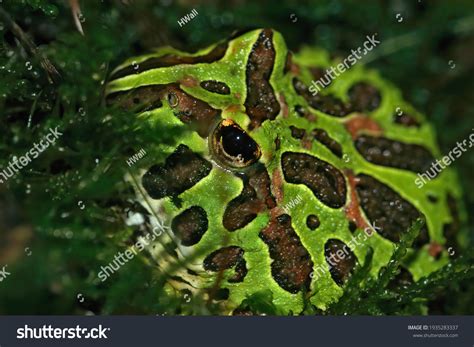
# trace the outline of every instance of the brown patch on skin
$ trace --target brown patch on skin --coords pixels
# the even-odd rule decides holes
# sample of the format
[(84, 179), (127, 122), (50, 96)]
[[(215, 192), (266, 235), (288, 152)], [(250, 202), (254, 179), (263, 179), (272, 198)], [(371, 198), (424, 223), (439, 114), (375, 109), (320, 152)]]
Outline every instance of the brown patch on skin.
[(271, 182), (265, 167), (262, 163), (251, 168), (246, 174), (241, 176), (244, 186), (240, 195), (229, 202), (225, 210), (223, 218), (223, 225), (227, 230), (232, 231), (242, 228), (256, 218), (259, 213), (267, 209), (271, 209), (275, 207), (276, 203), (271, 191)]
[(308, 215), (306, 220), (306, 224), (309, 229), (313, 230), (317, 229), (320, 225), (320, 221), (318, 217), (316, 215), (312, 214), (310, 215)]
[(349, 98), (353, 106), (353, 110), (361, 112), (368, 111), (372, 111), (379, 107), (381, 100), (381, 94), (377, 88), (365, 82), (359, 82), (352, 86), (348, 92)]
[(342, 147), (337, 141), (330, 137), (328, 133), (323, 129), (315, 128), (312, 132), (313, 137), (318, 141), (328, 148), (331, 152), (337, 156), (337, 157), (342, 158), (343, 153), (342, 152)]
[(382, 137), (375, 137), (367, 135), (360, 135), (355, 141), (355, 146), (359, 153), (368, 161), (374, 164), (396, 168), (421, 173), (426, 171), (431, 167), (431, 163), (436, 160), (429, 151), (421, 145), (405, 143)]
[(208, 53), (204, 55), (192, 57), (174, 54), (168, 54), (158, 57), (150, 58), (137, 64), (127, 66), (117, 71), (111, 76), (110, 80), (121, 78), (130, 75), (136, 74), (153, 69), (185, 64), (211, 63), (219, 60), (224, 57), (228, 47), (228, 41), (217, 45)]
[(304, 107), (300, 105), (295, 105), (295, 108), (294, 106), (295, 112), (299, 115), (297, 116), (304, 117), (305, 117), (306, 113)]
[(246, 70), (247, 96), (244, 104), (248, 115), (251, 121), (249, 127), (251, 129), (258, 127), (267, 119), (274, 120), (280, 111), (280, 105), (277, 100), (269, 80), (273, 69), (275, 57), (275, 52), (272, 41), (273, 33), (271, 29), (264, 29), (261, 32), (250, 53)]
[[(420, 217), (421, 213), (409, 202), (405, 200), (395, 191), (383, 183), (368, 175), (361, 174), (357, 176), (356, 190), (358, 194), (360, 205), (371, 224), (377, 227), (376, 231), (383, 237), (397, 244), (400, 240), (402, 233), (406, 232), (416, 219)], [(414, 248), (419, 248), (430, 241), (426, 225), (424, 225), (414, 243)]]
[(351, 233), (354, 233), (357, 229), (357, 224), (354, 222), (350, 220), (348, 224), (349, 229)]
[(428, 200), (432, 203), (435, 204), (438, 202), (438, 198), (436, 196), (432, 195), (429, 192), (427, 195)]
[(282, 203), (284, 199), (283, 188), (283, 178), (281, 173), (279, 169), (277, 168), (273, 171), (272, 176), (272, 188), (277, 204), (281, 204)]
[(394, 113), (393, 117), (394, 123), (407, 127), (414, 127), (419, 128), (422, 124), (413, 116), (404, 112), (400, 115), (396, 113)]
[(307, 120), (311, 122), (315, 122), (317, 120), (317, 116), (307, 110), (302, 106), (300, 105), (296, 105), (295, 107), (295, 111), (298, 115), (298, 116), (306, 118)]
[(345, 208), (345, 213), (347, 217), (350, 221), (354, 222), (358, 228), (365, 230), (370, 227), (363, 215), (362, 215), (356, 190), (356, 185), (359, 181), (357, 177), (356, 178), (351, 170), (345, 170), (344, 172), (348, 180), (349, 188), (349, 194), (350, 198), (348, 203)]
[(348, 279), (353, 270), (357, 263), (357, 258), (347, 245), (343, 242), (337, 239), (329, 239), (325, 245), (325, 257), (328, 264), (330, 273), (334, 281), (341, 287)]
[(203, 266), (205, 270), (210, 271), (216, 272), (225, 270), (231, 268), (235, 266), (235, 275), (227, 281), (233, 283), (242, 282), (247, 273), (246, 263), (244, 257), (243, 259), (244, 251), (242, 248), (235, 246), (228, 246), (215, 251), (210, 254), (206, 257), (204, 261)]
[(278, 137), (276, 137), (274, 142), (275, 146), (275, 151), (279, 151), (281, 146), (281, 141), (278, 135), (276, 136)]
[(279, 99), (282, 111), (282, 114), (283, 118), (287, 118), (289, 114), (289, 111), (288, 106), (286, 102), (285, 98), (283, 94), (279, 94)]
[(195, 98), (181, 90), (180, 88), (175, 85), (170, 85), (167, 89), (167, 94), (168, 100), (173, 99), (173, 102), (177, 98), (177, 104), (169, 102), (175, 113), (175, 114), (183, 123), (188, 124), (202, 137), (207, 137), (213, 124), (220, 118), (220, 110), (215, 109), (205, 102), (199, 99)]
[(434, 241), (429, 244), (428, 251), (429, 255), (433, 257), (434, 258), (439, 259), (443, 250), (443, 246)]
[(188, 75), (186, 75), (181, 81), (180, 79), (180, 84), (183, 86), (191, 88), (198, 86), (198, 80), (192, 76)]
[(380, 135), (384, 132), (377, 122), (370, 118), (364, 115), (360, 114), (350, 118), (349, 120), (344, 123), (347, 130), (351, 135), (354, 140), (358, 137), (359, 133), (364, 132), (369, 132), (375, 135)]
[(200, 84), (201, 87), (207, 91), (223, 95), (229, 95), (231, 91), (229, 86), (226, 83), (217, 81), (209, 80), (205, 81), (202, 81)]
[(144, 86), (135, 88), (129, 91), (124, 91), (113, 93), (107, 96), (107, 105), (116, 105), (122, 108), (138, 112), (148, 111), (162, 106), (163, 102), (167, 102), (172, 108), (175, 114), (183, 123), (188, 124), (202, 137), (207, 137), (212, 124), (220, 117), (220, 110), (215, 109), (205, 102), (199, 99), (193, 97), (182, 90), (176, 82), (169, 84)]
[(197, 183), (203, 178), (209, 174), (212, 168), (212, 164), (197, 154), (193, 152), (186, 146), (181, 144), (177, 148), (166, 160), (164, 165), (154, 165), (145, 173), (142, 179), (142, 183), (144, 188), (153, 199), (160, 199), (167, 196), (177, 196)]
[(291, 136), (296, 139), (303, 139), (304, 135), (305, 137), (306, 132), (304, 129), (298, 128), (292, 125), (290, 127), (291, 132)]
[(187, 246), (191, 246), (198, 243), (208, 228), (208, 222), (207, 215), (204, 209), (198, 206), (192, 206), (178, 215), (174, 218), (171, 224), (171, 228), (174, 234), (178, 236), (181, 241), (182, 245)]
[(310, 285), (311, 279), (310, 275), (313, 267), (313, 263), (308, 252), (302, 244), (298, 236), (291, 225), (291, 218), (288, 214), (283, 214), (274, 219), (272, 218), (269, 223), (259, 234), (260, 238), (269, 246), (270, 257), (274, 260), (271, 265), (272, 275), (278, 285), (289, 292), (294, 294), (302, 290), (308, 290)]
[(162, 85), (155, 85), (143, 86), (132, 89), (131, 90), (115, 92), (106, 96), (106, 104), (109, 106), (115, 105), (123, 109), (130, 110), (138, 113), (148, 111), (162, 106), (162, 100), (165, 94), (166, 90), (171, 84), (164, 84)]
[(292, 54), (291, 52), (287, 52), (286, 59), (285, 58), (285, 63), (283, 71), (283, 75), (284, 74), (288, 73), (291, 69), (292, 59)]
[(308, 150), (310, 150), (312, 148), (312, 144), (313, 144), (311, 140), (307, 138), (305, 138), (301, 140), (302, 147)]
[(329, 95), (322, 95), (320, 92), (313, 96), (306, 85), (303, 82), (296, 78), (293, 78), (293, 85), (296, 92), (300, 95), (308, 102), (310, 106), (324, 113), (337, 117), (343, 117), (347, 115), (352, 112), (352, 108), (350, 104), (346, 104), (341, 100), (333, 96)]
[(288, 52), (286, 58), (284, 69), (284, 74), (290, 72), (295, 75), (297, 75), (300, 73), (300, 69), (298, 65), (293, 62), (292, 57), (293, 56), (291, 52)]
[[(317, 81), (323, 78), (325, 75), (327, 71), (325, 68), (319, 67), (310, 67), (309, 69), (314, 81)], [(329, 86), (332, 82), (332, 79), (329, 79), (329, 82), (325, 87)]]
[(233, 105), (229, 105), (225, 110), (226, 112), (233, 113), (239, 112), (241, 110), (241, 106), (236, 104), (231, 104)]
[(295, 184), (303, 184), (310, 188), (314, 195), (322, 202), (326, 205), (333, 208), (340, 208), (345, 204), (346, 198), (346, 185), (344, 177), (340, 171), (330, 164), (311, 155), (303, 153), (287, 152), (282, 154), (281, 163), (284, 176), (287, 182)]

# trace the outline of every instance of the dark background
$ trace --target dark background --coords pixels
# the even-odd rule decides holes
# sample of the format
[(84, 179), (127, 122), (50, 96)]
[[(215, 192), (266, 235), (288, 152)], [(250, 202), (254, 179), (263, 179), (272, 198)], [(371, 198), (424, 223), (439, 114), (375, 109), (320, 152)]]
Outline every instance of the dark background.
[[(131, 115), (110, 115), (103, 105), (103, 82), (114, 67), (125, 59), (159, 46), (168, 44), (190, 52), (225, 38), (235, 31), (261, 27), (272, 27), (283, 34), (290, 49), (297, 51), (300, 45), (316, 45), (327, 49), (332, 55), (344, 57), (370, 34), (377, 32), (381, 44), (366, 63), (400, 88), (406, 98), (433, 123), (437, 130), (441, 153), (448, 153), (457, 141), (467, 138), (474, 126), (473, 84), (474, 60), (474, 3), (470, 1), (395, 0), (391, 1), (147, 1), (78, 1), (82, 14), (79, 20), (85, 35), (80, 34), (71, 13), (76, 1), (4, 0), (0, 5), (0, 135), (0, 165), (4, 168), (13, 154), (22, 155), (52, 127), (59, 126), (65, 133), (60, 142), (0, 188), (0, 269), (5, 263), (12, 274), (0, 284), (0, 314), (49, 313), (61, 314), (108, 313), (151, 314), (169, 311), (176, 313), (210, 313), (186, 307), (163, 294), (156, 301), (156, 290), (163, 284), (146, 259), (135, 259), (104, 284), (94, 282), (96, 271), (134, 237), (123, 229), (123, 221), (113, 206), (115, 201), (130, 194), (123, 182), (124, 160), (151, 139), (152, 134), (131, 132), (136, 126)], [(452, 284), (430, 304), (430, 313), (472, 313), (473, 299), (466, 282)], [(460, 176), (472, 236), (474, 202), (474, 156), (471, 149), (454, 163)], [(195, 8), (199, 15), (181, 28), (176, 22)], [(11, 27), (14, 21), (30, 39), (30, 45)]]

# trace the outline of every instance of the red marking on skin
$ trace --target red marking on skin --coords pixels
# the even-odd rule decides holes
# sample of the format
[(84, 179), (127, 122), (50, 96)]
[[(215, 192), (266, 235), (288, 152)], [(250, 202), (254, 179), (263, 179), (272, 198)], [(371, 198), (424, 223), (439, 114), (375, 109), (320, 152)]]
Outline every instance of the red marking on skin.
[(359, 133), (363, 130), (373, 133), (376, 135), (382, 135), (382, 129), (377, 122), (373, 120), (362, 114), (358, 114), (350, 119), (346, 123), (345, 121), (345, 126), (351, 135), (353, 139), (357, 138)]
[[(272, 191), (276, 199), (278, 205), (279, 204), (283, 202), (283, 180), (282, 175), (279, 169), (275, 169), (272, 174)], [(275, 208), (271, 210), (275, 210)]]
[(299, 75), (300, 73), (300, 69), (299, 65), (298, 65), (294, 63), (292, 63), (290, 67), (290, 69), (291, 73), (295, 75)]
[(310, 150), (312, 147), (312, 141), (306, 137), (301, 140), (301, 143), (302, 145), (305, 149)]
[(300, 66), (293, 62), (293, 56), (290, 52), (287, 56), (287, 58), (285, 64), (285, 70), (289, 72), (294, 75), (299, 75), (300, 71)]
[(288, 108), (288, 106), (286, 102), (285, 98), (283, 94), (280, 94), (279, 96), (279, 100), (282, 111), (282, 116), (285, 118), (287, 118), (289, 113)]
[(344, 173), (348, 179), (349, 187), (349, 193), (350, 197), (349, 200), (349, 204), (346, 205), (345, 210), (346, 215), (348, 219), (352, 221), (356, 224), (358, 228), (366, 230), (368, 228), (367, 230), (372, 230), (369, 224), (364, 217), (361, 212), (360, 206), (358, 198), (356, 191), (356, 187), (358, 180), (354, 175), (351, 170), (345, 170)]
[(443, 246), (433, 241), (429, 245), (428, 252), (430, 255), (431, 256), (436, 258), (443, 250)]
[(227, 112), (231, 113), (235, 113), (239, 111), (241, 107), (239, 105), (235, 104), (229, 106), (224, 110)]
[(306, 118), (308, 119), (308, 121), (312, 122), (316, 122), (317, 120), (317, 116), (310, 112), (308, 112), (308, 114)]
[(180, 82), (181, 85), (187, 87), (191, 88), (194, 87), (198, 86), (198, 80), (191, 76), (188, 75), (184, 77)]

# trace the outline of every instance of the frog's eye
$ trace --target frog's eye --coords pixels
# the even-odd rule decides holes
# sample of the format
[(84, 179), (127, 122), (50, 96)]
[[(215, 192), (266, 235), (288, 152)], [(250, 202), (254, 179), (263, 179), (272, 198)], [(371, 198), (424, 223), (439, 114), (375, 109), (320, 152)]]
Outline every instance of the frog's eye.
[(249, 166), (258, 160), (261, 155), (261, 151), (257, 143), (239, 126), (233, 121), (229, 119), (222, 120), (214, 130), (210, 138), (212, 152), (218, 161), (228, 166), (235, 168), (241, 168)]

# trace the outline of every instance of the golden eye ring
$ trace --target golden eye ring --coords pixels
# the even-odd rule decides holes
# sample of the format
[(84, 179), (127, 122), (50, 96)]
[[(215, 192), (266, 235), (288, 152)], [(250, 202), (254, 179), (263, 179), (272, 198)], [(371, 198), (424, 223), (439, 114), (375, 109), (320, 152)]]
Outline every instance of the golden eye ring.
[(210, 147), (213, 155), (217, 161), (227, 167), (235, 169), (239, 169), (247, 167), (258, 161), (261, 156), (261, 150), (257, 143), (236, 123), (230, 119), (224, 119), (213, 130), (210, 137)]

